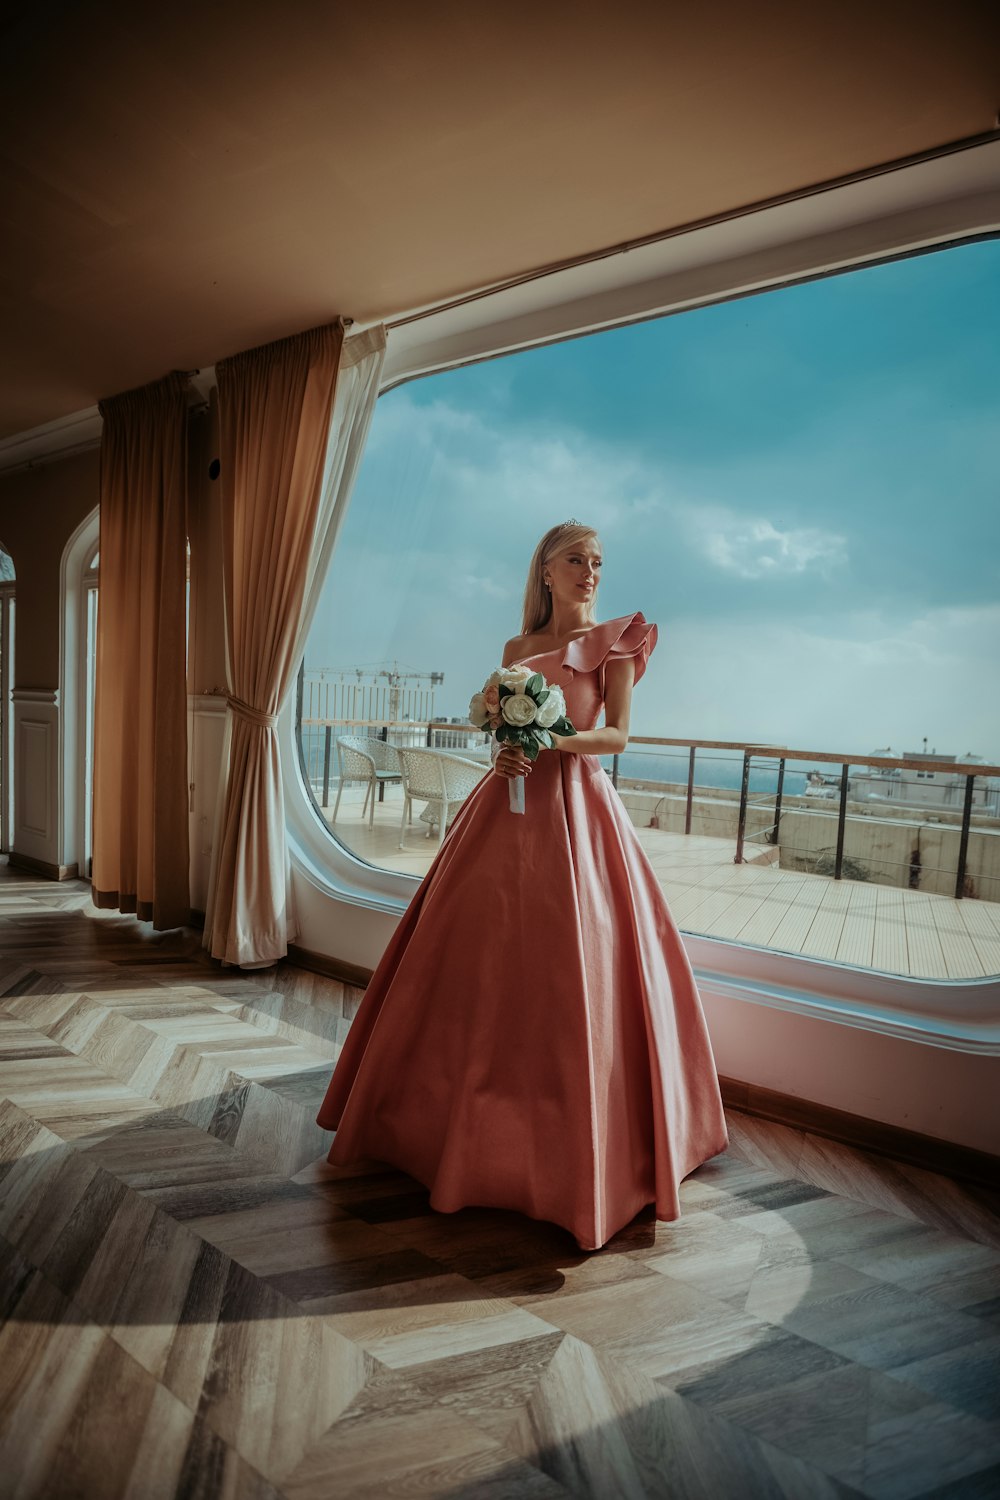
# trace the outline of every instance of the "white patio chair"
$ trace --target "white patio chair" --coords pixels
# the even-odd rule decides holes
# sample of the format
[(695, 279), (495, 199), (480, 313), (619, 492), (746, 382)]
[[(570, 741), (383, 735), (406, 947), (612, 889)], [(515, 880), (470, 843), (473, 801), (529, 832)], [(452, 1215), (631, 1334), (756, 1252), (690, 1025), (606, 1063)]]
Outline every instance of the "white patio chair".
[(339, 778), (337, 797), (331, 822), (336, 823), (343, 788), (347, 782), (361, 781), (366, 783), (365, 801), (362, 810), (362, 818), (368, 810), (369, 829), (373, 828), (376, 797), (378, 787), (388, 782), (400, 782), (401, 774), (396, 747), (378, 738), (343, 736), (337, 739)]
[[(443, 840), (450, 819), (490, 768), (459, 756), (432, 750), (400, 747), (398, 751), (404, 797), (399, 846), (403, 850), (406, 827), (413, 822), (412, 804), (415, 800), (428, 803), (427, 811), (438, 826), (439, 847)], [(425, 836), (431, 836), (429, 827)]]

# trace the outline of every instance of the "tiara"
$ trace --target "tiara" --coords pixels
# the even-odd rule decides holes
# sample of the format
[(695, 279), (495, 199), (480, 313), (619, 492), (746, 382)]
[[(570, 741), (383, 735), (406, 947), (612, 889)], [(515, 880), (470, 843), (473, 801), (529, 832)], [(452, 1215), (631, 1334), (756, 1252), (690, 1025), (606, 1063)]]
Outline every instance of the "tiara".
[(560, 523), (558, 529), (567, 529), (567, 528), (580, 526), (585, 524), (575, 518), (570, 518), (566, 521)]

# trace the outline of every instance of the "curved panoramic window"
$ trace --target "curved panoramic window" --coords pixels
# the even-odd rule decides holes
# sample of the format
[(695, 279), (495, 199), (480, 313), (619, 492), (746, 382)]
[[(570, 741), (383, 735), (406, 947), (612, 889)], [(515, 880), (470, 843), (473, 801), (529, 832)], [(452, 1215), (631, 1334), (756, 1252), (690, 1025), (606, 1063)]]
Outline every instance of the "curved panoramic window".
[(1000, 970), (1000, 726), (990, 685), (1000, 617), (995, 578), (1000, 526), (993, 495), (998, 404), (992, 373), (1000, 332), (1000, 243), (985, 240), (477, 363), (397, 387), (380, 398), (364, 463), (308, 643), (300, 685), (300, 746), (307, 779), (330, 834), (366, 863), (420, 876), (435, 855), (441, 803), (415, 798), (405, 820), (400, 746), (430, 749), (463, 796), (488, 765), (487, 748), (465, 719), (468, 700), (519, 626), (526, 563), (541, 532), (571, 515), (599, 528), (606, 555), (598, 614), (606, 619), (639, 608), (660, 626), (660, 643), (633, 704), (631, 744), (605, 768), (614, 777), (680, 926), (689, 932), (924, 979), (977, 979)]

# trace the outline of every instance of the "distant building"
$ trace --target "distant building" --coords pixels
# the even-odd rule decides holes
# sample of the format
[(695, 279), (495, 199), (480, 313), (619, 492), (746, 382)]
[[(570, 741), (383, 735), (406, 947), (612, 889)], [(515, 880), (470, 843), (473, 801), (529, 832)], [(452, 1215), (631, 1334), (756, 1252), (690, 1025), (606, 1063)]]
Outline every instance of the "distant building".
[[(964, 802), (967, 777), (952, 768), (986, 763), (981, 758), (968, 753), (962, 757), (923, 749), (904, 750), (899, 758), (931, 761), (941, 769), (923, 770), (907, 767), (870, 767), (853, 774), (848, 781), (849, 797), (856, 801), (890, 802), (900, 806), (961, 812)], [(976, 777), (973, 786), (973, 811), (996, 814), (1000, 811), (1000, 788), (990, 778)], [(871, 754), (886, 757), (893, 755), (890, 747)]]
[(839, 798), (840, 776), (828, 774), (815, 770), (808, 774), (804, 795), (825, 800), (830, 800)]

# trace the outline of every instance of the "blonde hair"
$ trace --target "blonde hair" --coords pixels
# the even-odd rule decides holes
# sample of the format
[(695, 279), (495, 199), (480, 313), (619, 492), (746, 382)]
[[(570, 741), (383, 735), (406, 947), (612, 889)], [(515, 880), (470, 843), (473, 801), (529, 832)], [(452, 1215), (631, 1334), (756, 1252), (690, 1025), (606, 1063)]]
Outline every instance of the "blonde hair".
[[(569, 521), (551, 528), (540, 540), (532, 557), (525, 588), (522, 622), (522, 635), (527, 636), (536, 632), (550, 621), (552, 613), (551, 594), (544, 581), (544, 567), (555, 557), (571, 549), (587, 539), (598, 537), (595, 529), (575, 521)], [(592, 619), (595, 600), (593, 594), (587, 606), (588, 617)]]

